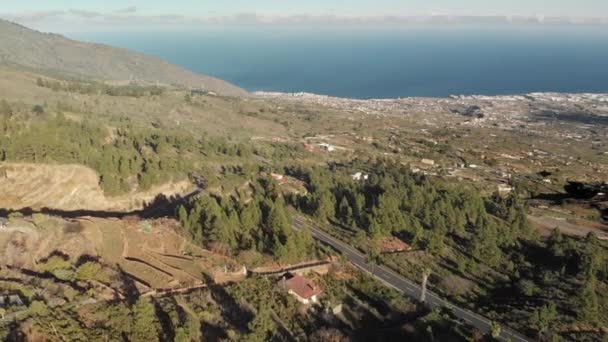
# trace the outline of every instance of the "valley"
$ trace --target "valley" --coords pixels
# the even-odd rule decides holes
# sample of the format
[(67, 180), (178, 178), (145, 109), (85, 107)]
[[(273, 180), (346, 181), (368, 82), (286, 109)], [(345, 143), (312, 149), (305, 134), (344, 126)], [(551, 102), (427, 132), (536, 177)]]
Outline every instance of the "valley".
[[(311, 94), (249, 93), (135, 54), (66, 40), (1, 22), (0, 37), (22, 37), (26, 42), (10, 51), (0, 39), (0, 44), (0, 175), (0, 338), (10, 340), (170, 340), (323, 341), (412, 339), (424, 341), (559, 340), (593, 341), (603, 338), (608, 328), (608, 208), (606, 181), (608, 174), (608, 95), (538, 93), (509, 96), (464, 96), (370, 100), (343, 99)], [(27, 40), (46, 41), (17, 66), (19, 51), (32, 48)], [(101, 57), (76, 69), (72, 63), (81, 59), (85, 49)], [(38, 57), (49, 52), (56, 58), (49, 61)], [(122, 62), (113, 68), (107, 63), (115, 59)]]

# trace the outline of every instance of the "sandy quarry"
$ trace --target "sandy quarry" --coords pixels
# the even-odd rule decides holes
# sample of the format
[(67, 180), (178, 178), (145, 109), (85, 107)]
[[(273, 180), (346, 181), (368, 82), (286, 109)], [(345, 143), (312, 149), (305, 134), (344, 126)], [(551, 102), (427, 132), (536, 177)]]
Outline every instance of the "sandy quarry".
[(79, 165), (64, 165), (16, 163), (0, 163), (0, 188), (3, 192), (0, 196), (0, 208), (15, 210), (26, 208), (37, 210), (44, 208), (56, 209), (69, 211), (74, 210), (125, 211), (137, 210), (143, 208), (143, 203), (152, 201), (159, 193), (169, 196), (188, 192), (192, 187), (191, 183), (184, 181), (158, 186), (144, 192), (136, 192), (116, 197), (106, 197), (98, 184), (99, 176), (93, 169)]

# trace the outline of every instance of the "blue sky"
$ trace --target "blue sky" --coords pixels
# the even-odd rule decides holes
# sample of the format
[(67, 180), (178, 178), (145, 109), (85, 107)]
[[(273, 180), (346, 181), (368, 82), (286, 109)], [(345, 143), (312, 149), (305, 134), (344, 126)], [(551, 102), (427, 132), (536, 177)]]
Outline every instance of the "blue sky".
[(434, 14), (449, 15), (511, 15), (589, 17), (608, 16), (608, 0), (356, 0), (309, 0), (303, 1), (283, 0), (112, 0), (4, 0), (0, 11), (0, 16), (36, 28), (46, 28), (57, 31), (68, 30), (83, 30), (110, 24), (121, 28), (164, 24), (173, 25), (185, 25), (193, 21), (237, 23), (243, 21), (271, 21), (281, 17), (282, 22), (291, 20), (310, 21), (310, 17), (325, 17), (330, 16), (354, 18), (363, 18), (376, 17), (377, 22), (388, 16), (406, 17), (411, 16), (425, 16)]

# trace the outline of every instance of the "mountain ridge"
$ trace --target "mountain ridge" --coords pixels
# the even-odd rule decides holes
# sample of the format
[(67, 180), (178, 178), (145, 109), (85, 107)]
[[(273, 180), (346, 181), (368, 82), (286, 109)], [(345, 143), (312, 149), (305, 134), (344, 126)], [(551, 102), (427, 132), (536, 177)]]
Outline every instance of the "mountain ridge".
[(58, 34), (39, 32), (9, 21), (0, 19), (0, 65), (28, 68), (45, 73), (59, 74), (63, 76), (74, 78), (91, 78), (102, 81), (130, 81), (144, 83), (156, 83), (201, 89), (228, 96), (246, 96), (248, 92), (225, 81), (206, 75), (200, 75), (169, 63), (159, 58), (128, 50), (101, 44), (84, 42), (73, 40)]

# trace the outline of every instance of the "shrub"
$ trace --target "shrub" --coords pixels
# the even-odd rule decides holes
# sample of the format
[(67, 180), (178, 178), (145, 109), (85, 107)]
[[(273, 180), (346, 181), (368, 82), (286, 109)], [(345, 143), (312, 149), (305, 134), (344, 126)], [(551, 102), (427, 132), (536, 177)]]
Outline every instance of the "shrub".
[(39, 316), (47, 316), (50, 312), (47, 306), (44, 302), (38, 301), (34, 301), (30, 304), (29, 308), (29, 312), (34, 315)]
[(68, 281), (72, 280), (74, 276), (74, 272), (72, 270), (68, 269), (57, 269), (52, 272), (55, 277), (60, 280), (67, 281)]
[(54, 256), (50, 257), (45, 263), (39, 265), (40, 269), (43, 271), (49, 272), (53, 273), (58, 270), (69, 270), (71, 267), (71, 263), (67, 260), (66, 260), (62, 257), (54, 255)]
[(527, 280), (520, 280), (518, 284), (518, 288), (521, 294), (525, 295), (526, 296), (533, 296), (537, 291), (537, 287), (533, 281)]
[(2, 115), (9, 116), (13, 114), (13, 111), (10, 105), (5, 100), (1, 100), (3, 101), (0, 101), (0, 115)]
[(102, 272), (102, 267), (98, 263), (92, 262), (87, 262), (78, 267), (76, 271), (75, 278), (79, 280), (86, 281), (97, 279), (103, 277)]
[(39, 105), (35, 105), (32, 109), (32, 112), (39, 115), (44, 114), (45, 110), (43, 106)]

